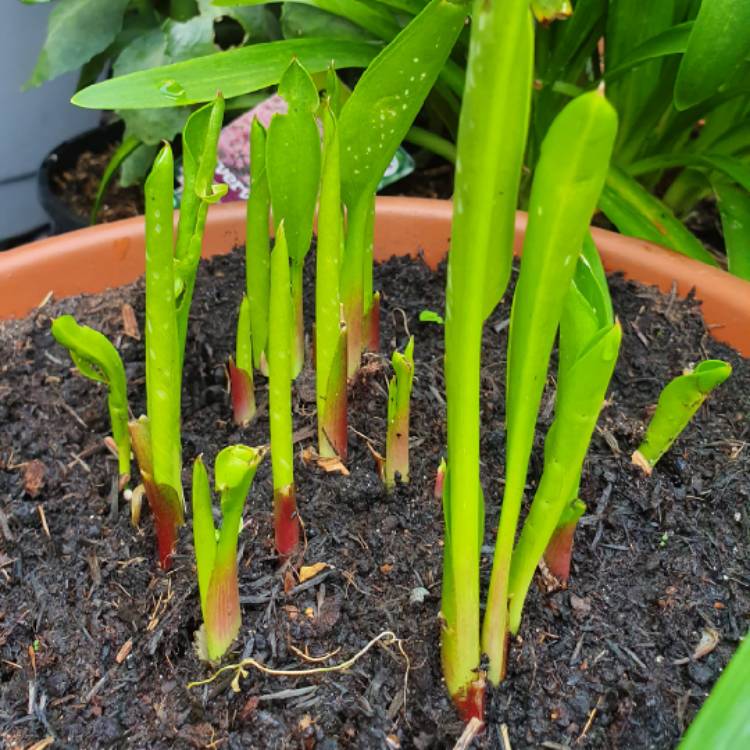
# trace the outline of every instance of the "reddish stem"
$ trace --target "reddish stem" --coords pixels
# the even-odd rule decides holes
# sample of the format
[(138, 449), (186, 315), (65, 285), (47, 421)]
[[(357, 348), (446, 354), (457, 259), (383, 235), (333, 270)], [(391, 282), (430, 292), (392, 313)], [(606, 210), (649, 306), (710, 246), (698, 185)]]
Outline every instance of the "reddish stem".
[(249, 373), (243, 369), (236, 366), (234, 362), (230, 357), (228, 368), (230, 379), (230, 390), (235, 424), (245, 426), (254, 418), (256, 411), (256, 406), (253, 381)]
[(568, 524), (558, 527), (553, 534), (544, 553), (544, 560), (552, 574), (563, 583), (567, 583), (570, 575), (571, 561), (575, 529), (577, 525), (577, 520)]
[(157, 486), (151, 479), (142, 473), (141, 476), (150, 509), (154, 518), (154, 522), (160, 566), (165, 571), (171, 569), (172, 559), (178, 538), (178, 529), (184, 522), (182, 515), (176, 511), (180, 506), (176, 492), (170, 487), (166, 485)]
[(379, 352), (380, 348), (380, 293), (376, 292), (373, 296), (372, 304), (366, 318), (365, 324), (367, 335), (366, 347), (368, 351), (375, 353)]
[(274, 490), (274, 523), (276, 548), (280, 556), (289, 558), (298, 548), (300, 527), (296, 501), (296, 494), (294, 484)]
[(464, 722), (468, 723), (473, 718), (477, 718), (484, 723), (485, 707), (485, 699), (486, 693), (484, 680), (480, 679), (472, 683), (463, 691), (458, 694), (453, 696), (454, 703), (461, 718)]

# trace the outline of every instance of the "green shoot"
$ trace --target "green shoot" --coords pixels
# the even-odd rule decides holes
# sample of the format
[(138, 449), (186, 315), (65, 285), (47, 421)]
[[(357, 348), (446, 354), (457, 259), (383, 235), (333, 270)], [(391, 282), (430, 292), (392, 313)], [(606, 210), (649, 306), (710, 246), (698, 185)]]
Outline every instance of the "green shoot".
[(567, 583), (570, 575), (570, 571), (575, 530), (579, 520), (586, 511), (586, 504), (579, 498), (575, 498), (564, 510), (560, 517), (544, 552), (544, 560), (550, 573), (562, 583)]
[(296, 378), (304, 365), (303, 275), (305, 258), (310, 247), (321, 168), (320, 136), (315, 116), (320, 102), (317, 89), (308, 71), (294, 58), (280, 81), (278, 92), (287, 102), (288, 110), (286, 115), (275, 114), (269, 126), (267, 140), (266, 165), (274, 222), (277, 229), (283, 220), (291, 265), (291, 291), (295, 315), (292, 322), (293, 340), (292, 378)]
[(442, 501), (444, 493), (445, 475), (446, 475), (447, 465), (445, 458), (442, 458), (437, 470), (436, 475), (433, 493), (434, 498), (439, 501)]
[(268, 350), (270, 427), (274, 497), (274, 523), (276, 549), (282, 557), (289, 557), (299, 545), (299, 520), (297, 511), (293, 464), (291, 385), (292, 381), (291, 342), (293, 320), (288, 249), (284, 221), (277, 230), (274, 248), (271, 254), (271, 288), (269, 318), (269, 337)]
[(386, 487), (391, 490), (398, 480), (402, 483), (409, 483), (409, 435), (410, 405), (414, 371), (414, 337), (411, 336), (403, 354), (395, 350), (392, 356), (392, 363), (395, 373), (389, 382), (385, 468), (384, 474)]
[(110, 341), (101, 333), (87, 326), (79, 325), (71, 315), (63, 315), (52, 321), (51, 332), (58, 343), (67, 348), (71, 357), (81, 374), (93, 380), (107, 384), (108, 390), (108, 405), (113, 436), (118, 452), (118, 464), (120, 479), (120, 490), (126, 485), (130, 476), (131, 447), (128, 426), (127, 382), (124, 367), (119, 354)]
[(466, 722), (473, 717), (483, 720), (484, 680), (479, 670), (480, 654), (479, 562), (484, 528), (484, 507), (479, 471), (481, 337), (484, 320), (505, 290), (511, 268), (516, 202), (527, 129), (532, 82), (533, 46), (533, 24), (527, 0), (491, 4), (475, 1), (466, 85), (459, 127), (451, 248), (449, 255), (445, 318), (445, 372), (447, 399), (447, 470), (443, 472), (443, 503), (445, 522), (445, 545), (442, 600), (443, 629), (441, 643), (443, 670), (449, 692)]
[(199, 109), (190, 116), (183, 131), (183, 163), (184, 185), (176, 242), (174, 250), (176, 291), (175, 302), (181, 369), (187, 333), (189, 311), (191, 306), (198, 265), (200, 260), (208, 206), (218, 201), (227, 191), (227, 185), (214, 185), (213, 180), (216, 163), (217, 144), (223, 120), (224, 110), (224, 100), (219, 93), (214, 102)]
[(250, 306), (250, 317), (253, 365), (267, 374), (266, 359), (266, 349), (268, 337), (268, 316), (270, 281), (270, 241), (269, 237), (270, 197), (266, 168), (266, 130), (257, 118), (252, 121), (250, 136), (251, 155), (250, 176), (250, 192), (247, 203), (246, 238), (246, 293)]
[(238, 318), (236, 340), (236, 360), (230, 359), (229, 364), (230, 390), (235, 424), (245, 426), (254, 418), (256, 411), (253, 377), (252, 344), (251, 331), (251, 306), (248, 298), (245, 294), (242, 299)]
[[(553, 121), (543, 142), (530, 197), (529, 216), (518, 283), (515, 291), (509, 332), (506, 410), (507, 439), (506, 456), (506, 480), (487, 605), (482, 633), (483, 649), (490, 657), (489, 677), (494, 684), (504, 678), (508, 624), (508, 580), (514, 541), (537, 418), (553, 343), (578, 256), (605, 179), (617, 129), (617, 116), (610, 104), (595, 91), (573, 99)], [(604, 359), (612, 349), (613, 333), (605, 336), (591, 357)], [(560, 419), (574, 418), (575, 409), (570, 413)]]
[(215, 465), (215, 485), (221, 496), (222, 521), (220, 530), (215, 530), (208, 476), (201, 457), (196, 458), (193, 469), (192, 501), (193, 515), (193, 532), (200, 598), (204, 624), (199, 637), (202, 658), (211, 661), (220, 659), (237, 636), (241, 623), (237, 563), (237, 544), (242, 522), (243, 506), (258, 467), (264, 455), (263, 451), (242, 445), (226, 447), (217, 455)]
[(324, 135), (323, 161), (318, 222), (318, 235), (316, 265), (316, 322), (315, 329), (316, 385), (318, 430), (318, 453), (324, 457), (337, 456), (345, 461), (347, 453), (347, 390), (346, 327), (341, 325), (340, 268), (343, 229), (342, 224), (340, 186), (340, 156), (337, 121), (327, 99), (323, 102), (322, 115)]
[(342, 193), (347, 210), (346, 249), (342, 271), (342, 299), (348, 332), (349, 376), (353, 375), (359, 365), (361, 353), (366, 343), (370, 348), (376, 345), (377, 314), (370, 313), (374, 303), (372, 276), (373, 205), (376, 188), (393, 155), (408, 131), (438, 77), (463, 27), (469, 5), (468, 0), (432, 0), (372, 61), (342, 108), (340, 122)]
[[(613, 319), (610, 308), (600, 302), (602, 290), (592, 278), (592, 270), (582, 255), (577, 267), (576, 276), (569, 289), (560, 323), (560, 358), (554, 420), (545, 438), (544, 467), (539, 485), (513, 554), (508, 586), (510, 633), (517, 633), (525, 600), (536, 566), (546, 549), (546, 557), (554, 562), (552, 567), (568, 576), (574, 528), (586, 507), (577, 499), (582, 467), (616, 362), (621, 339), (621, 326)], [(587, 292), (593, 292), (593, 300), (586, 296)]]
[(175, 301), (175, 264), (173, 256), (173, 221), (172, 198), (174, 178), (174, 168), (171, 147), (166, 143), (157, 156), (145, 185), (146, 262), (146, 333), (145, 338), (146, 360), (147, 415), (130, 424), (131, 438), (146, 493), (155, 521), (161, 567), (167, 570), (177, 537), (177, 528), (184, 523), (183, 511), (184, 499), (181, 477), (180, 403), (181, 399), (181, 362)]
[(648, 426), (644, 440), (632, 456), (632, 462), (649, 475), (658, 461), (671, 447), (711, 392), (731, 375), (732, 369), (729, 363), (719, 360), (705, 360), (692, 369), (677, 377), (664, 387), (660, 395), (655, 412)]
[(750, 692), (747, 687), (747, 677), (750, 671), (750, 634), (746, 634), (729, 663), (712, 689), (706, 701), (678, 746), (678, 750), (703, 750), (707, 748), (714, 750), (729, 750), (746, 747), (750, 741), (750, 725), (747, 718), (750, 713)]

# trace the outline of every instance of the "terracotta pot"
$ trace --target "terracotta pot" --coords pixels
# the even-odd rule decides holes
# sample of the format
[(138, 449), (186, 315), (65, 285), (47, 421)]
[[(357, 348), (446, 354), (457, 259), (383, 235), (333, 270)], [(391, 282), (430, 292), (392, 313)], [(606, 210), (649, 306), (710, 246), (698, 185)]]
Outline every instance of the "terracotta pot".
[[(24, 246), (0, 254), (0, 319), (25, 316), (52, 293), (57, 298), (99, 291), (131, 282), (144, 272), (144, 226), (142, 216), (68, 233)], [(595, 228), (594, 235), (607, 271), (622, 271), (626, 276), (669, 292), (675, 284), (677, 294), (684, 296), (693, 288), (703, 304), (703, 313), (707, 324), (716, 338), (731, 345), (746, 356), (750, 355), (750, 284), (727, 273), (646, 242)], [(450, 242), (451, 202), (413, 198), (381, 197), (377, 203), (375, 258), (383, 261), (393, 255), (423, 253), (427, 263), (434, 267), (446, 254)], [(206, 256), (226, 253), (244, 241), (245, 203), (230, 203), (214, 206), (210, 210), (204, 245)], [(520, 248), (526, 223), (526, 215), (518, 212), (516, 223), (516, 253)]]

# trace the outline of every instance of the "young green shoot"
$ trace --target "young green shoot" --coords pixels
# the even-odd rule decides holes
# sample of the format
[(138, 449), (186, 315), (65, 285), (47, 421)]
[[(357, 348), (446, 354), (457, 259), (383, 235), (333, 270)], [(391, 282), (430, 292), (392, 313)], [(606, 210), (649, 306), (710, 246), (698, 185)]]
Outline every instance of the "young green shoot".
[(71, 315), (63, 315), (52, 321), (51, 332), (56, 341), (67, 349), (71, 357), (81, 374), (93, 380), (106, 384), (108, 391), (108, 404), (113, 438), (117, 447), (120, 490), (124, 488), (130, 476), (131, 449), (128, 422), (127, 382), (124, 367), (120, 356), (112, 343), (101, 333), (87, 326), (79, 325)]
[(644, 440), (632, 456), (632, 462), (649, 475), (658, 461), (671, 447), (711, 392), (725, 381), (731, 374), (732, 368), (729, 363), (719, 360), (705, 360), (668, 383), (660, 394), (655, 412), (647, 428)]
[(236, 359), (230, 358), (229, 364), (230, 390), (235, 425), (246, 426), (253, 419), (256, 413), (256, 405), (254, 389), (251, 326), (251, 307), (248, 297), (244, 295), (241, 303), (238, 318), (236, 338)]
[(310, 247), (320, 179), (321, 161), (320, 135), (315, 115), (319, 105), (318, 90), (309, 74), (295, 57), (281, 79), (278, 90), (279, 94), (287, 103), (288, 113), (274, 115), (269, 126), (267, 138), (266, 166), (274, 223), (277, 229), (283, 220), (291, 265), (291, 285), (294, 314), (292, 322), (293, 344), (292, 377), (296, 378), (303, 366), (305, 351), (303, 308), (303, 281), (304, 261)]
[(582, 468), (616, 362), (621, 339), (621, 327), (613, 317), (610, 304), (603, 297), (608, 295), (605, 278), (603, 291), (592, 277), (592, 270), (582, 254), (577, 265), (576, 275), (570, 286), (560, 322), (560, 351), (554, 419), (545, 440), (543, 473), (513, 554), (508, 585), (509, 613), (509, 631), (514, 634), (518, 632), (524, 602), (537, 565), (543, 554), (552, 561), (552, 567), (566, 579), (569, 573), (573, 534), (577, 521), (585, 510), (585, 505), (577, 498)]
[[(540, 158), (534, 177), (519, 277), (514, 296), (509, 333), (506, 390), (506, 481), (482, 635), (483, 651), (489, 655), (489, 677), (496, 685), (505, 675), (508, 632), (508, 581), (513, 547), (536, 423), (552, 347), (581, 248), (604, 183), (617, 129), (617, 116), (610, 104), (596, 91), (573, 99), (554, 120), (542, 144)], [(609, 339), (601, 344), (606, 353), (612, 349)]]
[(270, 210), (270, 197), (266, 167), (266, 130), (257, 118), (252, 121), (250, 136), (251, 163), (250, 168), (250, 191), (247, 203), (246, 232), (246, 295), (249, 301), (253, 365), (267, 375), (266, 350), (268, 338), (268, 319), (270, 284), (270, 241), (269, 232)]
[(516, 0), (501, 4), (475, 0), (466, 84), (459, 126), (451, 247), (448, 260), (445, 319), (445, 370), (447, 405), (447, 463), (443, 483), (445, 542), (441, 614), (443, 619), (441, 646), (443, 670), (447, 688), (464, 720), (484, 719), (484, 677), (480, 669), (480, 623), (479, 576), (480, 552), (484, 531), (484, 504), (479, 472), (481, 338), (484, 321), (505, 291), (511, 268), (516, 202), (526, 139), (532, 84), (533, 48), (533, 24), (527, 0)]
[(384, 476), (386, 486), (389, 490), (395, 488), (396, 482), (409, 483), (409, 435), (410, 407), (414, 370), (414, 337), (411, 336), (403, 354), (395, 350), (392, 356), (394, 375), (389, 382), (388, 399), (386, 452)]
[(322, 117), (324, 136), (323, 160), (318, 221), (318, 235), (316, 261), (315, 334), (316, 384), (318, 434), (318, 454), (323, 457), (339, 457), (343, 462), (347, 455), (347, 364), (346, 351), (347, 339), (346, 326), (341, 324), (340, 273), (343, 227), (342, 222), (340, 184), (340, 157), (337, 121), (327, 99), (323, 102)]
[(397, 34), (369, 65), (341, 110), (340, 124), (342, 196), (347, 209), (346, 249), (342, 271), (342, 299), (348, 334), (349, 376), (358, 370), (362, 349), (377, 345), (378, 312), (370, 313), (377, 301), (373, 296), (372, 251), (374, 223), (374, 197), (379, 182), (395, 152), (407, 133), (442, 70), (463, 27), (470, 4), (468, 0), (430, 0), (421, 12)]
[(145, 328), (147, 415), (130, 424), (131, 439), (149, 504), (154, 516), (161, 567), (168, 570), (177, 537), (177, 529), (184, 523), (180, 423), (181, 379), (181, 359), (175, 301), (175, 264), (173, 254), (173, 220), (172, 199), (174, 179), (174, 168), (171, 147), (166, 143), (157, 156), (145, 185), (146, 260), (146, 324)]
[(285, 225), (282, 221), (277, 230), (274, 248), (271, 254), (271, 287), (269, 317), (269, 335), (268, 350), (270, 428), (274, 498), (274, 524), (276, 549), (283, 559), (293, 554), (299, 543), (299, 521), (294, 480), (291, 389), (292, 379), (292, 350), (293, 319), (289, 256), (287, 246)]
[(175, 302), (181, 369), (187, 333), (189, 313), (192, 301), (198, 265), (200, 260), (208, 207), (221, 199), (228, 189), (226, 185), (213, 185), (216, 162), (217, 144), (222, 125), (224, 112), (224, 98), (219, 94), (213, 102), (195, 111), (189, 118), (183, 130), (183, 171), (184, 183), (174, 255), (175, 265), (174, 275), (176, 287)]
[(200, 456), (194, 462), (192, 489), (193, 532), (203, 625), (198, 635), (200, 657), (211, 662), (221, 658), (237, 636), (241, 625), (237, 562), (237, 550), (238, 536), (241, 529), (243, 507), (257, 469), (264, 455), (263, 451), (242, 445), (234, 445), (223, 449), (215, 459), (215, 486), (221, 497), (222, 524), (219, 530), (215, 529), (207, 471)]

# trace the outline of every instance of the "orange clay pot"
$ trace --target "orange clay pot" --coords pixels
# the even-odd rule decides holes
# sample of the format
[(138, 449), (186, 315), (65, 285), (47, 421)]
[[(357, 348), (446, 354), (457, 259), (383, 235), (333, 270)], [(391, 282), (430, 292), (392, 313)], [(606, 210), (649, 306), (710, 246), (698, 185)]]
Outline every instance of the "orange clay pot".
[[(52, 293), (57, 298), (100, 291), (134, 281), (144, 272), (144, 223), (143, 216), (66, 233), (0, 253), (0, 319), (26, 316)], [(705, 321), (714, 337), (732, 346), (746, 356), (750, 356), (750, 283), (719, 270), (647, 242), (595, 228), (593, 233), (607, 271), (621, 271), (627, 277), (669, 292), (674, 287), (678, 295), (685, 296), (693, 288), (701, 301)], [(451, 202), (416, 198), (382, 197), (377, 200), (375, 235), (375, 259), (384, 260), (391, 256), (422, 253), (429, 266), (435, 267), (445, 255), (450, 244)], [(223, 254), (244, 243), (245, 203), (229, 203), (210, 207), (204, 244), (204, 256)], [(527, 216), (519, 211), (516, 220), (516, 253), (520, 250)]]

